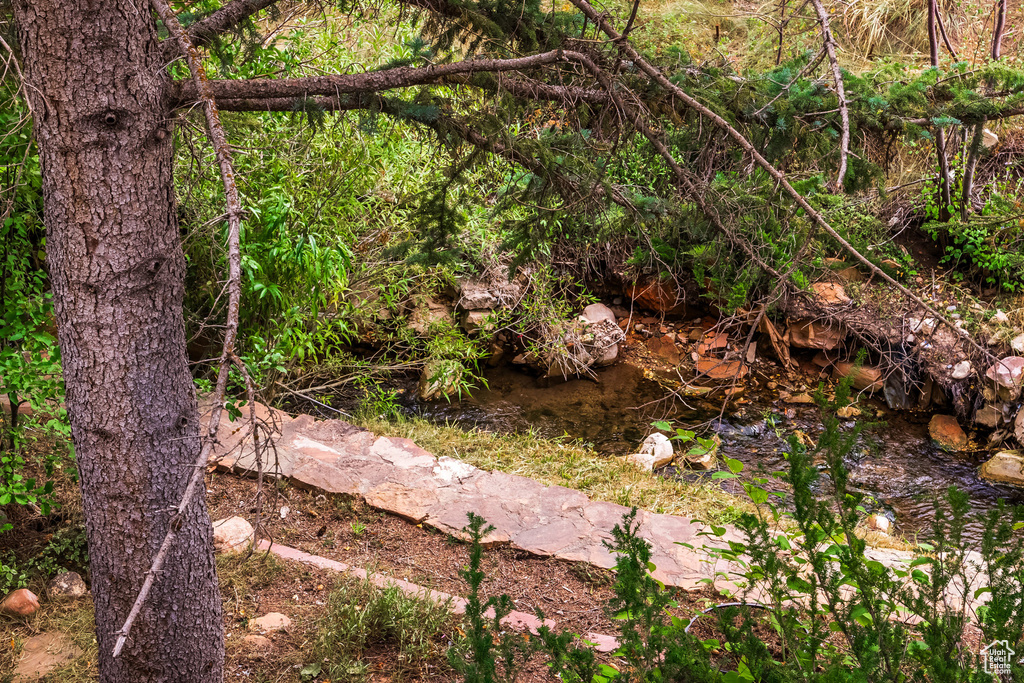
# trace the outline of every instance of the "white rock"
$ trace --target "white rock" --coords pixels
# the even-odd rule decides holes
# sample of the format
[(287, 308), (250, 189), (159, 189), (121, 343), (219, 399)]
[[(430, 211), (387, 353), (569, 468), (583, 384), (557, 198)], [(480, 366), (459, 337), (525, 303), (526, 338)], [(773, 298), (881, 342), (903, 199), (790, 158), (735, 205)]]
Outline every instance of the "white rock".
[(999, 136), (989, 129), (985, 128), (982, 135), (982, 145), (987, 149), (994, 147), (999, 141)]
[(967, 378), (971, 374), (972, 366), (970, 362), (966, 360), (964, 360), (955, 365), (952, 371), (952, 378), (958, 380)]
[(1019, 354), (1024, 354), (1024, 334), (1021, 334), (1011, 340), (1010, 344), (1013, 351)]
[(290, 507), (288, 506), (283, 506), (280, 510), (280, 518), (282, 519), (286, 519), (286, 518), (290, 512)]
[(869, 516), (866, 520), (866, 526), (870, 529), (877, 531), (881, 533), (888, 534), (891, 527), (891, 521), (882, 514), (876, 513)]
[(991, 320), (995, 323), (1001, 324), (1005, 324), (1009, 321), (1008, 316), (1005, 312), (1000, 309), (997, 309)]
[(933, 318), (927, 318), (922, 320), (914, 319), (907, 320), (909, 321), (912, 332), (921, 334), (927, 336), (932, 334), (935, 330), (937, 326), (937, 321)]
[(252, 525), (242, 517), (234, 516), (213, 522), (213, 538), (215, 550), (219, 552), (237, 552), (245, 550), (254, 537), (254, 531)]
[(638, 453), (627, 456), (627, 460), (641, 468), (650, 471), (671, 463), (674, 457), (674, 453), (672, 444), (668, 437), (661, 433), (653, 433), (644, 440)]
[(916, 340), (915, 336), (912, 334), (906, 336), (905, 342), (910, 344), (914, 343)]
[(603, 320), (608, 320), (613, 324), (617, 324), (617, 320), (613, 311), (602, 303), (595, 303), (586, 307), (580, 317), (587, 324), (595, 324)]

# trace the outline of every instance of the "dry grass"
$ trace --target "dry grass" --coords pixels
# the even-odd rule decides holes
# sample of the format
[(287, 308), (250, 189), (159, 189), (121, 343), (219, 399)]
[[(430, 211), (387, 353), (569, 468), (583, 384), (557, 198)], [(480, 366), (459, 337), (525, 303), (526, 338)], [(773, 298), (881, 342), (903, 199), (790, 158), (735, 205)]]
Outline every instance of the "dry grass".
[(393, 422), (369, 419), (361, 421), (360, 425), (378, 434), (410, 438), (423, 448), (437, 455), (457, 458), (485, 470), (496, 470), (531, 478), (548, 485), (558, 485), (578, 490), (594, 499), (718, 523), (731, 522), (741, 511), (751, 509), (748, 503), (724, 491), (714, 483), (694, 483), (663, 478), (643, 471), (619, 459), (604, 457), (575, 442), (545, 439), (532, 434), (503, 435), (480, 431), (466, 431), (456, 427), (437, 425), (417, 418)]

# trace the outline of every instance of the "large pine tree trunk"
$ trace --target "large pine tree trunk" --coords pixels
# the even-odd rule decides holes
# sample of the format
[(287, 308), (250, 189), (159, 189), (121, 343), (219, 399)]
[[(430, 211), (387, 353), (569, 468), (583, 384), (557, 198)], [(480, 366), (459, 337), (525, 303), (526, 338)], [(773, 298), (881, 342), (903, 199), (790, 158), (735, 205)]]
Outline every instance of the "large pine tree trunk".
[(66, 400), (76, 450), (89, 543), (101, 680), (105, 683), (220, 682), (223, 668), (223, 628), (208, 514), (201, 496), (186, 513), (178, 539), (121, 656), (111, 657), (117, 635), (171, 520), (168, 510), (179, 501), (199, 449), (196, 399), (186, 361), (182, 305), (185, 264), (179, 238), (173, 189), (171, 124), (166, 92), (168, 82), (152, 14), (145, 0), (15, 0), (15, 12), (42, 167), (48, 257), (66, 385)]

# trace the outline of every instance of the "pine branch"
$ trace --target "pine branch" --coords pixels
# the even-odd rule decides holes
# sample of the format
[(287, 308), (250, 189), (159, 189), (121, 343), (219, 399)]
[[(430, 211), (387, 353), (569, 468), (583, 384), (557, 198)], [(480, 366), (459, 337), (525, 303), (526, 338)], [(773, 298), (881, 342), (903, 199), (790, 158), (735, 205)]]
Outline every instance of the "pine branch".
[[(212, 80), (205, 83), (212, 97), (218, 100), (235, 100), (290, 97), (333, 96), (347, 93), (376, 92), (412, 86), (439, 83), (455, 76), (525, 70), (566, 61), (562, 50), (553, 50), (525, 57), (506, 59), (471, 59), (447, 64), (412, 67), (407, 66), (361, 73), (282, 79)], [(193, 102), (199, 98), (200, 86), (194, 79), (175, 83), (174, 98), (180, 102)]]
[[(208, 16), (194, 23), (188, 28), (187, 37), (194, 47), (207, 47), (220, 35), (228, 31), (255, 14), (277, 3), (280, 0), (232, 0), (225, 5)], [(168, 21), (164, 20), (165, 26)]]

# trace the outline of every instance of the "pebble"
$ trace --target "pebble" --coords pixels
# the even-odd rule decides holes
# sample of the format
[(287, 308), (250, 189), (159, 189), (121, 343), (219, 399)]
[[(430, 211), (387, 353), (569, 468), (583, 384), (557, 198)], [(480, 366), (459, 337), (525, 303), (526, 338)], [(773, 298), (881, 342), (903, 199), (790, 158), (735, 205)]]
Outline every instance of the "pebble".
[(1005, 312), (998, 308), (992, 318), (992, 321), (999, 324), (1004, 324), (1010, 321), (1009, 320), (1008, 316)]

